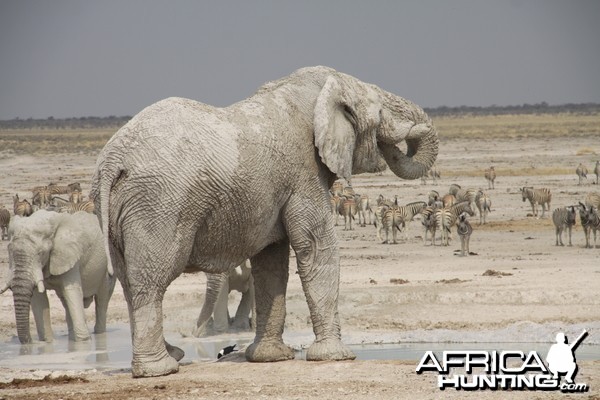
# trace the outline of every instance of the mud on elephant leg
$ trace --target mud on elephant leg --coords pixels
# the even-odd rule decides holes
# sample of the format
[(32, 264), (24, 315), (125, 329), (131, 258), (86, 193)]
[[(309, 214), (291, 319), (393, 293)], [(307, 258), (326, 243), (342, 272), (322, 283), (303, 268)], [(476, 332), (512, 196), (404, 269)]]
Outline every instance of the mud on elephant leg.
[(256, 318), (256, 336), (253, 343), (247, 349), (245, 354), (248, 361), (257, 362), (268, 362), (289, 360), (294, 358), (294, 353), (292, 349), (285, 345), (282, 338), (286, 309), (285, 301), (289, 272), (288, 264), (289, 260), (289, 242), (285, 240), (271, 245), (264, 249), (257, 255), (251, 259), (253, 279), (255, 284)]

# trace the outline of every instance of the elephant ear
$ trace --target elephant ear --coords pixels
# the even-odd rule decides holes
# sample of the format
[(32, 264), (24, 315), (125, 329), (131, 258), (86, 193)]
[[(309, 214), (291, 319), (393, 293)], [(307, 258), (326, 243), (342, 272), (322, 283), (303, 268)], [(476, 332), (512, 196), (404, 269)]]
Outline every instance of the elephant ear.
[(49, 262), (49, 271), (51, 275), (60, 275), (65, 273), (74, 267), (77, 267), (83, 253), (81, 246), (81, 238), (78, 238), (79, 232), (64, 226), (59, 226), (52, 241), (53, 245), (50, 253)]
[(343, 89), (339, 81), (333, 76), (329, 76), (319, 94), (314, 108), (314, 129), (315, 143), (321, 159), (330, 170), (340, 178), (351, 180), (352, 162), (356, 139), (354, 124), (355, 118), (353, 112), (348, 104), (344, 99)]

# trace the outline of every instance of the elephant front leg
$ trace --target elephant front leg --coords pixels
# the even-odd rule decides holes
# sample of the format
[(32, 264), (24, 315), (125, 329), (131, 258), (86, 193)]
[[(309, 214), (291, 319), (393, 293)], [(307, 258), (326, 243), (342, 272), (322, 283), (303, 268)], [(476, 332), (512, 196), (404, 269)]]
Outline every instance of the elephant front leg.
[(308, 305), (315, 335), (315, 341), (307, 351), (307, 360), (311, 361), (332, 360), (350, 360), (356, 357), (341, 341), (341, 335), (338, 311), (338, 301), (340, 272), (337, 237), (330, 217), (321, 212), (322, 207), (316, 207), (312, 210), (306, 210), (304, 200), (300, 207), (301, 213), (288, 209), (286, 215), (286, 226), (292, 247), (296, 254), (298, 270)]
[(34, 289), (31, 301), (31, 307), (34, 317), (38, 334), (39, 341), (53, 342), (53, 332), (51, 326), (51, 321), (48, 296), (46, 292), (40, 293), (35, 289)]
[(256, 317), (256, 335), (253, 343), (247, 348), (245, 355), (248, 361), (257, 362), (268, 362), (289, 360), (294, 358), (294, 351), (283, 343), (282, 337), (286, 311), (285, 299), (289, 272), (289, 242), (285, 240), (267, 247), (251, 259), (252, 271), (255, 287)]

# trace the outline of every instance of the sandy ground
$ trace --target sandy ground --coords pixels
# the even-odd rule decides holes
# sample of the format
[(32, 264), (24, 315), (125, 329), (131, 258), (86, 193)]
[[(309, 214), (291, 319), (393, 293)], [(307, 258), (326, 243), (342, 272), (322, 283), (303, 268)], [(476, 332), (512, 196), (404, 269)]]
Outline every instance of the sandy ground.
[[(573, 231), (573, 246), (556, 247), (550, 211), (544, 219), (532, 218), (529, 203), (523, 203), (518, 188), (527, 185), (551, 188), (553, 195), (552, 209), (582, 201), (588, 192), (600, 190), (591, 180), (579, 187), (574, 171), (579, 162), (585, 162), (591, 170), (598, 155), (577, 155), (577, 148), (588, 148), (600, 154), (597, 137), (578, 138), (576, 148), (570, 138), (548, 140), (520, 138), (490, 141), (442, 140), (438, 165), (443, 177), (437, 184), (398, 180), (388, 172), (380, 176), (369, 174), (354, 177), (354, 189), (371, 197), (398, 195), (401, 203), (427, 199), (429, 189), (446, 193), (451, 182), (467, 187), (488, 188), (482, 170), (493, 164), (497, 170), (512, 170), (511, 176), (498, 176), (495, 190), (489, 190), (493, 210), (485, 226), (478, 226), (479, 217), (470, 219), (475, 229), (471, 241), (472, 257), (458, 257), (456, 251), (461, 247), (457, 238), (447, 247), (424, 245), (420, 220), (411, 223), (408, 238), (395, 245), (380, 244), (373, 226), (355, 226), (354, 231), (344, 231), (341, 223), (338, 229), (342, 259), (339, 309), (344, 342), (349, 344), (431, 342), (506, 342), (506, 351), (514, 347), (511, 342), (534, 342), (547, 349), (559, 330), (574, 338), (585, 328), (590, 332), (584, 343), (597, 354), (600, 343), (600, 248), (586, 249), (580, 222)], [(192, 359), (181, 366), (179, 373), (167, 377), (133, 380), (127, 367), (104, 370), (60, 368), (40, 371), (18, 358), (8, 366), (0, 363), (0, 399), (120, 398), (385, 398), (554, 398), (566, 395), (555, 392), (469, 392), (437, 389), (437, 373), (415, 374), (418, 357), (407, 360), (365, 360), (311, 363), (299, 360), (270, 364), (251, 364), (236, 356), (222, 362)], [(0, 203), (11, 206), (14, 192), (29, 198), (28, 188), (51, 181), (81, 181), (86, 194), (95, 162), (95, 155), (73, 154), (46, 156), (16, 156), (9, 154), (0, 159)], [(185, 342), (202, 304), (205, 279), (204, 274), (183, 275), (169, 287), (164, 302), (165, 334)], [(297, 349), (310, 345), (312, 338), (307, 305), (291, 258), (285, 340)], [(9, 291), (0, 297), (0, 347), (16, 343), (12, 297)], [(591, 389), (580, 397), (600, 398), (600, 361), (580, 361), (577, 382), (585, 382)], [(127, 309), (118, 283), (109, 310), (109, 327), (128, 323)], [(54, 294), (51, 298), (54, 329), (58, 336), (67, 334), (64, 313)], [(550, 166), (573, 169), (570, 175), (535, 174), (536, 168)], [(0, 283), (5, 281), (7, 267), (7, 242), (0, 243)], [(501, 276), (483, 276), (486, 270), (494, 270)], [(250, 340), (250, 333), (232, 338)], [(93, 311), (86, 311), (91, 326)], [(529, 175), (519, 174), (519, 170), (535, 172)]]

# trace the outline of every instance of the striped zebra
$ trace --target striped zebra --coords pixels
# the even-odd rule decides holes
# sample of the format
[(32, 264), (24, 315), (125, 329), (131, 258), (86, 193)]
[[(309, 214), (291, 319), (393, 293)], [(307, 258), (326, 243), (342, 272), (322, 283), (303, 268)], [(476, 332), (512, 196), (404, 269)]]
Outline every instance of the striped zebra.
[(82, 192), (78, 190), (73, 190), (69, 195), (69, 202), (72, 203), (76, 204), (82, 202), (83, 200), (83, 196)]
[(428, 206), (422, 210), (421, 215), (422, 217), (421, 222), (424, 228), (423, 242), (426, 244), (427, 238), (427, 234), (431, 231), (431, 242), (435, 247), (435, 236), (437, 228), (437, 222), (435, 217), (435, 213), (437, 208), (432, 206)]
[(562, 239), (562, 234), (565, 229), (569, 230), (568, 231), (569, 239), (569, 246), (572, 246), (571, 238), (572, 228), (576, 223), (576, 206), (570, 206), (566, 207), (561, 207), (555, 209), (552, 216), (553, 222), (555, 226), (556, 242), (556, 246), (564, 246)]
[(596, 209), (600, 209), (600, 193), (594, 192), (592, 192), (585, 196), (585, 205), (589, 207), (595, 207)]
[(491, 200), (487, 194), (481, 190), (478, 190), (476, 197), (475, 202), (480, 215), (480, 220), (479, 225), (485, 224), (487, 215), (491, 210)]
[(331, 191), (333, 196), (334, 195), (341, 196), (343, 192), (343, 183), (339, 181), (335, 181), (332, 186)]
[(576, 173), (578, 177), (579, 181), (578, 185), (581, 185), (582, 183), (582, 179), (585, 178), (587, 179), (587, 175), (588, 171), (587, 167), (581, 163), (577, 166), (576, 171)]
[(450, 188), (449, 189), (448, 193), (454, 195), (455, 197), (457, 193), (461, 188), (461, 186), (457, 184), (451, 184)]
[(344, 230), (353, 230), (352, 225), (352, 219), (353, 221), (357, 212), (357, 207), (356, 202), (353, 196), (345, 197), (347, 196), (341, 196), (340, 214), (344, 217)]
[(532, 208), (533, 215), (537, 218), (538, 212), (538, 205), (541, 205), (542, 209), (542, 213), (541, 218), (543, 218), (545, 214), (546, 209), (550, 210), (551, 199), (552, 195), (550, 190), (546, 188), (535, 189), (532, 187), (524, 187), (520, 189), (522, 195), (522, 199), (524, 203), (528, 199)]
[(24, 216), (26, 217), (31, 215), (33, 213), (33, 209), (31, 205), (26, 199), (22, 200), (20, 200), (18, 194), (15, 194), (15, 196), (13, 196), (13, 211), (15, 215)]
[(1, 240), (9, 239), (8, 234), (8, 227), (10, 223), (10, 218), (11, 218), (9, 210), (7, 209), (2, 205), (1, 207), (0, 205), (0, 232)]
[(47, 186), (45, 187), (36, 187), (34, 192), (33, 190), (32, 206), (38, 209), (44, 209), (51, 204), (52, 199), (53, 195), (51, 189)]
[(393, 244), (397, 244), (397, 231), (402, 231), (405, 226), (405, 221), (398, 207), (391, 207), (386, 210), (383, 216), (382, 222), (385, 230), (385, 234), (386, 240), (382, 243), (389, 243), (389, 231), (392, 230)]
[(477, 194), (477, 190), (472, 188), (464, 189), (460, 188), (455, 195), (456, 199), (456, 203), (457, 202), (469, 201), (471, 204), (471, 206), (474, 210), (475, 206), (475, 199)]
[(468, 214), (469, 213), (463, 212), (459, 215), (457, 222), (457, 233), (460, 239), (461, 243), (461, 256), (469, 256), (470, 254), (469, 244), (471, 235), (473, 231), (473, 229), (467, 218)]
[(60, 185), (53, 183), (51, 183), (46, 187), (51, 190), (52, 194), (69, 194), (72, 192), (77, 191), (82, 192), (81, 185), (77, 182), (66, 185)]
[(600, 184), (599, 183), (600, 173), (600, 161), (596, 161), (595, 168), (594, 167), (594, 172), (596, 176), (596, 185)]
[(386, 204), (383, 203), (375, 207), (374, 214), (374, 224), (376, 228), (377, 236), (378, 240), (381, 241), (383, 240), (382, 236), (382, 232), (384, 228), (383, 223), (383, 217), (386, 211), (391, 208), (391, 207)]
[(332, 195), (330, 198), (330, 202), (331, 210), (332, 213), (335, 217), (335, 226), (338, 226), (339, 218), (340, 213), (341, 215), (340, 207), (342, 200), (340, 196), (336, 195)]
[(398, 211), (404, 222), (404, 229), (405, 239), (408, 240), (408, 231), (410, 223), (414, 218), (414, 216), (420, 213), (428, 206), (424, 201), (418, 201), (416, 202), (411, 202), (404, 206), (397, 207)]
[(594, 234), (594, 247), (596, 247), (596, 235), (598, 230), (600, 230), (600, 216), (597, 209), (591, 205), (591, 207), (579, 202), (580, 208), (580, 217), (582, 226), (584, 231), (586, 242), (586, 248), (593, 248), (590, 244), (590, 234), (592, 230)]
[[(364, 228), (367, 224), (371, 225), (372, 217), (371, 215), (372, 213), (369, 196), (365, 194), (361, 194), (363, 195), (358, 196), (357, 204), (359, 220), (359, 224)], [(367, 215), (368, 217), (368, 223), (367, 220)]]
[(484, 172), (484, 176), (485, 178), (488, 182), (488, 189), (495, 189), (494, 180), (495, 182), (496, 175), (495, 168), (494, 166), (490, 166), (490, 168), (485, 170)]
[(89, 212), (93, 214), (95, 210), (94, 202), (90, 200), (86, 200), (79, 203), (70, 203), (60, 208), (58, 212), (73, 214), (79, 211)]
[(464, 201), (454, 205), (449, 208), (444, 208), (436, 210), (436, 214), (435, 214), (437, 226), (440, 230), (442, 239), (442, 245), (448, 246), (451, 239), (451, 228), (456, 222), (460, 213), (466, 212), (473, 217), (474, 213), (469, 201)]
[(428, 193), (428, 205), (431, 206), (437, 201), (440, 201), (441, 199), (441, 198), (438, 191), (432, 190)]
[(455, 196), (453, 194), (447, 193), (449, 194), (444, 195), (441, 200), (442, 200), (442, 205), (444, 208), (448, 208), (455, 204), (456, 204), (457, 200)]

